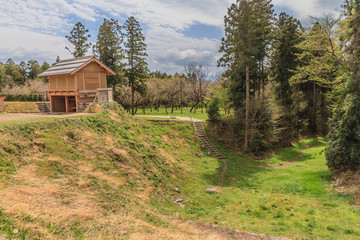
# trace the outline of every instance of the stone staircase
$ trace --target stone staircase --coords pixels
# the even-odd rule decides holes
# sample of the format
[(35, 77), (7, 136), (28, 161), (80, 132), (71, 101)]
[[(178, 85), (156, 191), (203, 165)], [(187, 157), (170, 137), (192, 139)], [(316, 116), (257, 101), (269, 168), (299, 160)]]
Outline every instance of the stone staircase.
[(48, 103), (41, 102), (43, 103), (36, 103), (37, 107), (41, 113), (48, 113), (50, 112), (49, 108)]
[(194, 121), (193, 123), (199, 139), (201, 140), (202, 144), (205, 148), (209, 150), (210, 155), (211, 155), (215, 157), (220, 160), (224, 160), (227, 158), (222, 154), (218, 151), (218, 150), (208, 139), (204, 129), (203, 125), (201, 121)]
[(215, 188), (217, 187), (220, 189), (223, 184), (225, 173), (227, 170), (227, 159), (209, 140), (204, 129), (203, 125), (201, 121), (193, 121), (194, 126), (198, 137), (201, 141), (203, 146), (209, 151), (208, 153), (216, 158), (220, 161), (223, 162), (223, 166), (221, 172), (219, 176), (219, 182), (217, 186), (206, 190), (208, 193), (212, 193), (215, 191), (219, 191), (219, 190)]
[(78, 112), (80, 112), (80, 113), (85, 111), (90, 104), (94, 102), (84, 102), (80, 104), (82, 104), (82, 105)]

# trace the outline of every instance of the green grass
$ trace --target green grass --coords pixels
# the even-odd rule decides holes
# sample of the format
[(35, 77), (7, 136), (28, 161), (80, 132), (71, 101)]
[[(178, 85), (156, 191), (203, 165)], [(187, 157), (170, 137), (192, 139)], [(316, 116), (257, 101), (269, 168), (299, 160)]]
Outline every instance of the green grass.
[[(174, 113), (171, 113), (171, 108), (168, 108), (167, 113), (166, 112), (165, 108), (159, 108), (158, 110), (152, 109), (152, 111), (149, 110), (151, 109), (145, 109), (145, 114), (144, 114), (143, 109), (138, 109), (138, 110), (136, 115), (147, 115), (166, 116), (185, 117), (191, 117), (195, 119), (204, 120), (208, 119), (208, 117), (205, 107), (202, 112), (202, 109), (197, 109), (195, 113), (194, 112), (190, 113), (191, 108), (183, 108), (182, 114), (180, 109), (174, 109)], [(224, 110), (220, 110), (221, 115), (224, 116), (225, 114)]]
[[(331, 179), (331, 175), (325, 163), (324, 148), (326, 144), (320, 144), (304, 151), (303, 158), (289, 167), (283, 168), (271, 168), (251, 167), (247, 164), (256, 165), (257, 161), (230, 153), (223, 149), (220, 150), (229, 158), (228, 167), (222, 193), (213, 195), (206, 194), (205, 189), (216, 183), (209, 177), (214, 173), (212, 168), (220, 163), (208, 163), (208, 168), (201, 166), (196, 170), (197, 174), (191, 183), (183, 186), (189, 194), (185, 209), (175, 209), (171, 207), (163, 210), (168, 214), (173, 214), (178, 217), (199, 222), (217, 224), (223, 226), (250, 232), (262, 233), (271, 236), (281, 236), (296, 239), (360, 239), (360, 209), (352, 203), (349, 197), (338, 195), (329, 191)], [(321, 137), (302, 141), (291, 148), (287, 148), (265, 160), (260, 164), (274, 165), (274, 163), (281, 163), (286, 164), (288, 160), (298, 155), (303, 147), (312, 143), (327, 140)]]
[[(42, 214), (28, 212), (10, 213), (0, 208), (0, 232), (10, 237), (20, 238), (20, 234), (39, 239), (54, 237), (61, 238), (91, 238), (91, 234), (103, 234), (101, 237), (116, 238), (119, 230), (128, 234), (148, 231), (139, 225), (141, 221), (163, 230), (180, 231), (162, 215), (205, 223), (210, 223), (238, 230), (294, 239), (360, 239), (360, 209), (346, 196), (340, 196), (330, 191), (331, 176), (326, 164), (324, 153), (325, 144), (318, 145), (303, 151), (303, 157), (297, 162), (285, 168), (278, 167), (300, 154), (303, 147), (327, 139), (323, 138), (314, 138), (302, 141), (289, 148), (284, 149), (265, 160), (255, 160), (231, 152), (219, 147), (220, 151), (228, 157), (228, 168), (221, 194), (208, 195), (205, 190), (217, 184), (220, 162), (207, 154), (196, 139), (194, 129), (189, 122), (154, 122), (130, 117), (117, 108), (94, 116), (74, 119), (45, 119), (38, 122), (0, 126), (0, 187), (6, 189), (12, 186), (30, 186), (26, 179), (16, 178), (16, 174), (23, 168), (32, 166), (38, 179), (68, 190), (61, 193), (62, 202), (58, 206), (72, 210), (72, 194), (77, 194), (87, 200), (86, 192), (99, 206), (100, 212), (90, 221), (83, 221), (75, 216), (69, 219), (61, 219), (46, 212), (45, 206)], [(130, 214), (130, 218), (124, 218), (110, 224), (113, 226), (104, 233), (103, 227), (109, 225), (107, 219), (116, 220), (121, 213)], [(177, 205), (172, 201), (178, 198), (184, 199), (184, 209)], [(138, 226), (125, 229), (120, 223), (138, 219), (128, 226)], [(126, 150), (126, 153), (114, 155), (113, 149)], [(119, 185), (114, 185), (111, 179), (122, 179)], [(19, 235), (12, 236), (13, 229), (19, 229)], [(149, 233), (156, 237), (156, 229), (151, 229)], [(37, 228), (28, 228), (27, 222), (32, 224)], [(88, 167), (82, 170), (83, 164)], [(263, 169), (262, 165), (270, 166)]]

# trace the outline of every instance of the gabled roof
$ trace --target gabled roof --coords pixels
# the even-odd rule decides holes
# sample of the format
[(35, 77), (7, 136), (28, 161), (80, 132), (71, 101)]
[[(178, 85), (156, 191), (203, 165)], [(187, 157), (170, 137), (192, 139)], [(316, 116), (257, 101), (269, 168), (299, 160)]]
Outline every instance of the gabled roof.
[(82, 57), (70, 59), (62, 60), (58, 63), (57, 63), (52, 67), (48, 69), (44, 72), (37, 76), (41, 77), (45, 77), (48, 76), (66, 74), (70, 74), (72, 75), (79, 71), (90, 63), (95, 62), (97, 63), (106, 70), (107, 74), (112, 75), (116, 75), (116, 73), (98, 60), (97, 60), (95, 56), (85, 56), (87, 57)]

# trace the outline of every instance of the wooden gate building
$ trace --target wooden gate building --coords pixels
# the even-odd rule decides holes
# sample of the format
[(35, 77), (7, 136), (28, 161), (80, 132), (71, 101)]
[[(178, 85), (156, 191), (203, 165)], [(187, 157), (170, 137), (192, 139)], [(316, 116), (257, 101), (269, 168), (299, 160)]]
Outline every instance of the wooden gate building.
[(106, 66), (93, 56), (84, 57), (65, 60), (64, 59), (38, 76), (41, 77), (48, 77), (50, 88), (47, 93), (50, 100), (50, 108), (52, 112), (77, 112), (82, 109), (83, 109), (91, 102), (97, 101), (99, 97), (99, 90), (108, 89), (106, 75), (115, 75), (116, 73)]

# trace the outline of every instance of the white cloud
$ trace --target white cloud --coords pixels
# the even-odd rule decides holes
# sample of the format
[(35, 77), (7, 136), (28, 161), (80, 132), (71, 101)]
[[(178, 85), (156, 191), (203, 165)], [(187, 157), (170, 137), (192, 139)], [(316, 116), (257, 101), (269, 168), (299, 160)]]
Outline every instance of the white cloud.
[(278, 7), (281, 7), (286, 8), (291, 10), (295, 13), (295, 17), (301, 20), (302, 21), (304, 21), (308, 20), (309, 16), (315, 16), (319, 17), (325, 13), (329, 13), (330, 12), (335, 14), (336, 12), (336, 8), (339, 8), (343, 2), (342, 0), (300, 0), (302, 1), (296, 0), (273, 0), (273, 4)]
[[(151, 69), (173, 72), (183, 72), (183, 65), (191, 61), (203, 63), (213, 73), (217, 71), (216, 60), (220, 43), (220, 39), (198, 39), (185, 36), (182, 32), (193, 24), (204, 24), (223, 28), (223, 18), (233, 0), (131, 0), (45, 0), (0, 0), (0, 59), (14, 58), (25, 59), (37, 58), (52, 61), (58, 55), (63, 58), (71, 56), (64, 48), (67, 44), (65, 36), (76, 20), (94, 22), (105, 17), (113, 17), (123, 22), (128, 16), (133, 15), (142, 23), (147, 25), (147, 30), (145, 34), (148, 46), (149, 64)], [(321, 12), (333, 10), (343, 0), (273, 0), (273, 4), (293, 10), (299, 19), (306, 19), (309, 14), (316, 15)], [(57, 34), (63, 36), (53, 36)]]
[(23, 29), (19, 28), (9, 27), (4, 27), (0, 26), (0, 33), (6, 33), (6, 37), (0, 37), (0, 59), (15, 58), (27, 60), (32, 59), (39, 59), (54, 60), (58, 55), (62, 58), (70, 57), (70, 55), (65, 49), (66, 44), (66, 39), (62, 37), (54, 36), (42, 33), (37, 33), (30, 30)]

